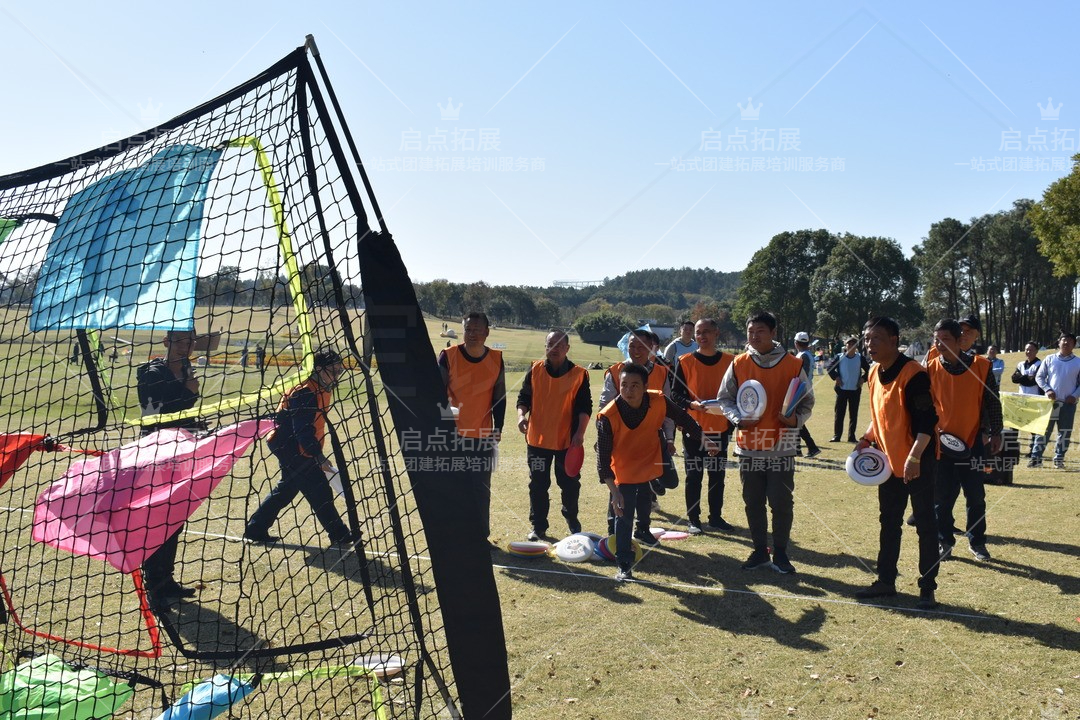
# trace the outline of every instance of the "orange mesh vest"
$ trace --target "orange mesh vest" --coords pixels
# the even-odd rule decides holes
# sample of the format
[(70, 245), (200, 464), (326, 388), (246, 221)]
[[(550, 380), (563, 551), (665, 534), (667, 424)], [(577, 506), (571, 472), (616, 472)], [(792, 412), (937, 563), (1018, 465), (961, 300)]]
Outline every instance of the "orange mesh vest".
[[(802, 370), (802, 361), (789, 353), (771, 368), (764, 368), (758, 365), (747, 352), (733, 359), (734, 373), (737, 385), (752, 379), (758, 380), (764, 388), (767, 400), (766, 408), (758, 423), (751, 427), (737, 429), (736, 437), (739, 448), (754, 451), (770, 451), (777, 445), (782, 433), (795, 437), (799, 429), (783, 426), (778, 419), (788, 387), (792, 379), (799, 377)], [(790, 440), (791, 448), (794, 449), (794, 440)]]
[(607, 418), (611, 425), (613, 437), (612, 450), (612, 469), (615, 474), (615, 485), (642, 484), (661, 476), (663, 472), (659, 433), (666, 417), (666, 401), (661, 391), (648, 390), (646, 394), (649, 404), (645, 417), (637, 427), (632, 429), (626, 426), (614, 400), (598, 413)]
[(876, 366), (869, 376), (868, 385), (870, 397), (870, 406), (874, 431), (874, 437), (879, 447), (887, 455), (892, 474), (902, 478), (904, 474), (904, 466), (914, 441), (908, 413), (905, 406), (907, 383), (917, 374), (926, 371), (917, 362), (911, 361), (903, 366), (895, 379), (887, 385), (879, 381), (880, 366)]
[[(322, 446), (325, 433), (325, 421), (331, 400), (331, 393), (320, 385), (312, 378), (286, 392), (278, 406), (277, 413), (281, 413), (289, 409), (289, 403), (292, 396), (303, 388), (309, 389), (315, 394), (317, 403), (317, 411), (315, 415), (314, 432), (317, 442)], [(268, 437), (268, 441), (273, 439), (277, 432), (276, 428)], [(302, 448), (298, 448), (300, 454), (310, 457)]]
[(449, 375), (448, 398), (459, 410), (456, 420), (458, 434), (465, 437), (477, 438), (491, 435), (493, 430), (492, 406), (495, 400), (492, 393), (502, 365), (502, 351), (488, 349), (486, 355), (478, 362), (466, 358), (463, 344), (446, 349)]
[(938, 427), (940, 431), (952, 434), (960, 438), (971, 448), (974, 442), (980, 426), (984, 384), (990, 368), (988, 360), (981, 356), (975, 356), (967, 371), (959, 375), (951, 375), (944, 366), (940, 357), (936, 357), (928, 364), (927, 369), (931, 382), (931, 392), (939, 421)]
[[(662, 394), (667, 381), (669, 372), (667, 367), (654, 362), (652, 369), (649, 372), (648, 384), (646, 389), (660, 391)], [(611, 375), (616, 392), (619, 390), (620, 374), (627, 362), (619, 362), (611, 366), (607, 372)]]
[(553, 450), (565, 450), (570, 446), (572, 416), (574, 400), (586, 377), (586, 372), (584, 368), (574, 365), (567, 374), (557, 378), (552, 378), (544, 366), (544, 361), (534, 361), (531, 371), (532, 400), (526, 439), (529, 446)]
[[(702, 362), (692, 353), (681, 355), (678, 361), (690, 397), (698, 402), (716, 399), (720, 386), (727, 369), (733, 363), (733, 356), (728, 353), (721, 353), (721, 359), (714, 365), (707, 365)], [(726, 417), (697, 410), (688, 410), (689, 414), (698, 422), (704, 432), (723, 433), (731, 427)]]

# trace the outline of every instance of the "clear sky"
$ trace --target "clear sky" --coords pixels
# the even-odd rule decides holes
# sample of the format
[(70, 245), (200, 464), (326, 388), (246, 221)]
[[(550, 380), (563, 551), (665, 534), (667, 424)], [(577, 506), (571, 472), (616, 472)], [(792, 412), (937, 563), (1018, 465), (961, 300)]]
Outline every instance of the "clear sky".
[[(726, 3), (700, 2), (390, 3), (344, 2), (34, 3), (0, 1), (5, 107), (0, 116), (0, 175), (63, 158), (155, 125), (245, 80), (315, 35), (384, 211), (414, 279), (541, 285), (557, 280), (591, 280), (648, 267), (694, 266), (737, 271), (777, 232), (807, 228), (893, 237), (909, 250), (942, 217), (971, 218), (1041, 194), (1049, 183), (1065, 174), (1080, 133), (1080, 97), (1074, 36), (1080, 14), (1076, 3)], [(1058, 117), (1042, 116), (1051, 96)]]

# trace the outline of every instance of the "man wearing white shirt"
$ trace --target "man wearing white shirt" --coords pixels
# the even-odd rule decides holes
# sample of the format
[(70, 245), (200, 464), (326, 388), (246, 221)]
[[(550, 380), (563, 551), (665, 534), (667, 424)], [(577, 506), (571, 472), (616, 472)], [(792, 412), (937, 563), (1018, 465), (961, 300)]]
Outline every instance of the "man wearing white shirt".
[[(1067, 451), (1075, 417), (1077, 399), (1080, 395), (1080, 361), (1073, 353), (1076, 343), (1076, 334), (1062, 332), (1059, 341), (1059, 349), (1057, 353), (1048, 357), (1043, 361), (1036, 374), (1036, 383), (1055, 404), (1055, 408), (1046, 432), (1047, 437), (1052, 432), (1056, 420), (1058, 431), (1054, 454), (1054, 466), (1060, 468), (1064, 468), (1064, 456)], [(1041, 462), (1045, 441), (1044, 437), (1042, 443), (1032, 451), (1032, 463), (1036, 466)]]
[(691, 353), (699, 349), (699, 346), (695, 338), (695, 323), (690, 321), (684, 321), (680, 327), (680, 336), (671, 342), (664, 350), (663, 356), (668, 365), (673, 366), (680, 356)]

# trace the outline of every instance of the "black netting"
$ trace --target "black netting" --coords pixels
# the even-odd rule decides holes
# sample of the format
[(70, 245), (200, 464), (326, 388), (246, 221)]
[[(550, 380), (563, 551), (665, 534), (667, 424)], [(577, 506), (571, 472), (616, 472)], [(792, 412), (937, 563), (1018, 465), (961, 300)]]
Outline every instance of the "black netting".
[[(424, 537), (395, 441), (379, 372), (363, 362), (358, 241), (368, 224), (350, 189), (349, 166), (329, 134), (305, 55), (299, 50), (254, 81), (155, 130), (67, 161), (0, 179), (0, 513), (2, 532), (0, 635), (6, 678), (52, 656), (135, 691), (114, 716), (153, 718), (163, 704), (219, 673), (256, 687), (232, 712), (244, 717), (453, 717), (455, 695)], [(325, 417), (323, 452), (340, 473), (331, 511), (317, 518), (306, 496), (315, 466), (324, 495), (333, 484), (303, 451), (307, 398), (318, 404), (318, 387), (291, 396), (290, 413), (276, 413), (285, 393), (321, 372), (314, 360), (327, 348), (341, 353), (346, 367)], [(297, 494), (263, 530), (281, 538), (268, 544), (243, 540), (254, 511), (282, 478), (281, 457), (288, 458)], [(266, 434), (276, 420), (292, 428), (280, 448)], [(179, 527), (174, 569), (169, 569), (169, 539)], [(188, 598), (168, 581), (196, 590)]]

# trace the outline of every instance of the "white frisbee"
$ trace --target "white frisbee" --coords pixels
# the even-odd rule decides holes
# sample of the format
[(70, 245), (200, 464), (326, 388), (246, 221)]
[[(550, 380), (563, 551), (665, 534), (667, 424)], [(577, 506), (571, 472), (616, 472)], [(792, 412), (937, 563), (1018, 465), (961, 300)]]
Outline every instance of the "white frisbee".
[(958, 437), (950, 433), (942, 432), (939, 435), (940, 447), (943, 455), (948, 458), (955, 460), (967, 460), (970, 456), (971, 452), (966, 443)]
[(689, 533), (684, 531), (668, 530), (661, 535), (659, 539), (663, 541), (671, 541), (684, 540), (690, 537)]
[(566, 537), (556, 543), (554, 547), (554, 551), (557, 558), (565, 562), (574, 563), (583, 562), (589, 559), (593, 553), (593, 542), (589, 538), (582, 534), (574, 534)]
[(751, 379), (744, 382), (739, 386), (736, 395), (736, 404), (742, 417), (752, 420), (759, 419), (765, 412), (767, 401), (765, 389), (759, 381)]
[(876, 486), (885, 482), (891, 475), (891, 469), (886, 455), (878, 449), (869, 447), (861, 452), (855, 451), (847, 458), (846, 469), (849, 476), (858, 484), (869, 486)]
[(375, 675), (381, 678), (391, 677), (401, 673), (404, 667), (404, 661), (400, 656), (393, 654), (387, 654), (375, 653), (361, 656), (354, 659), (352, 664), (362, 666), (369, 670), (373, 671)]

